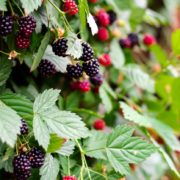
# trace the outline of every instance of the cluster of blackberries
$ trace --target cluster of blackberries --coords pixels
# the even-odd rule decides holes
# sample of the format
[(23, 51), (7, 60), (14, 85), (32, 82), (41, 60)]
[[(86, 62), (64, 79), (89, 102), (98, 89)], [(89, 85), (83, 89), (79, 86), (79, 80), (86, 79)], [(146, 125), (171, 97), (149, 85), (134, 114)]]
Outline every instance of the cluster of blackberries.
[(13, 17), (11, 16), (4, 15), (0, 14), (0, 36), (6, 36), (12, 32), (13, 30)]
[(34, 168), (39, 168), (43, 165), (44, 161), (45, 155), (41, 150), (35, 147), (34, 147), (27, 153), (22, 153), (16, 156), (13, 161), (14, 173), (17, 179), (18, 180), (27, 180), (31, 175), (31, 169)]
[(19, 31), (16, 36), (16, 44), (17, 48), (21, 49), (25, 49), (29, 47), (30, 45), (30, 37), (35, 29), (36, 27), (36, 22), (32, 16), (23, 16), (25, 17), (21, 17), (18, 22), (19, 27)]

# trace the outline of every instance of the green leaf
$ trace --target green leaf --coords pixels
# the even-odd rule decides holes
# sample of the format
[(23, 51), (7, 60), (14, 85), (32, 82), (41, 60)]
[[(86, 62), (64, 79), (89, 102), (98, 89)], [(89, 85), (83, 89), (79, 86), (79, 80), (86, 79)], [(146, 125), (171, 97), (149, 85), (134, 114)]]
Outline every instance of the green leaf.
[(47, 150), (50, 140), (50, 135), (49, 130), (47, 126), (43, 121), (41, 117), (41, 115), (40, 117), (38, 114), (34, 115), (33, 122), (33, 130), (36, 141), (37, 140), (40, 146), (41, 144), (45, 150)]
[(11, 93), (5, 93), (1, 95), (0, 96), (0, 100), (6, 104), (8, 106), (16, 111), (18, 115), (22, 117), (23, 119), (27, 120), (32, 121), (33, 117), (33, 103), (24, 96), (19, 94)]
[(142, 161), (156, 151), (156, 149), (154, 145), (150, 144), (143, 140), (138, 137), (131, 137), (132, 133), (133, 133), (133, 129), (125, 125), (121, 125), (116, 128), (115, 129), (109, 136), (107, 141), (106, 150), (107, 156), (109, 161), (116, 171), (123, 175), (125, 175), (129, 173), (129, 167), (128, 163), (134, 163), (136, 164)]
[(0, 101), (0, 130), (1, 128), (0, 134), (0, 138), (2, 142), (6, 142), (9, 146), (13, 147), (17, 139), (17, 134), (21, 134), (20, 133), (21, 120), (20, 122), (21, 117), (17, 115), (17, 113), (12, 109), (2, 103), (2, 101)]
[(9, 77), (9, 76), (11, 72), (11, 61), (7, 59), (0, 57), (0, 85), (1, 87), (4, 83), (5, 85), (5, 83)]
[(62, 146), (64, 142), (64, 139), (59, 137), (55, 134), (51, 134), (50, 137), (50, 142), (48, 146), (47, 152), (50, 153), (52, 153), (60, 149)]
[(38, 66), (40, 62), (43, 57), (44, 54), (49, 42), (50, 38), (50, 33), (51, 35), (50, 31), (47, 31), (45, 35), (44, 36), (44, 37), (41, 42), (41, 44), (39, 48), (37, 54), (36, 52), (35, 56), (31, 69), (31, 71), (34, 71)]
[(121, 69), (125, 62), (125, 57), (121, 48), (119, 45), (118, 41), (114, 39), (111, 43), (110, 46), (110, 56), (113, 64), (115, 68), (116, 68), (120, 70), (121, 70)]
[(21, 0), (21, 2), (26, 14), (28, 14), (34, 11), (35, 10), (37, 10), (40, 5), (41, 7), (42, 1), (43, 0), (30, 0), (32, 1), (26, 0)]
[(78, 59), (82, 56), (83, 51), (82, 47), (81, 43), (82, 45), (82, 41), (79, 39), (78, 39), (76, 34), (69, 32), (68, 35), (67, 40), (68, 40), (67, 44), (68, 48), (66, 52), (66, 54), (71, 55), (73, 58)]
[(41, 177), (40, 180), (56, 180), (57, 176), (59, 172), (59, 164), (58, 160), (51, 155), (49, 154), (47, 154), (45, 158), (45, 161), (43, 165), (40, 169), (40, 173)]
[(73, 92), (67, 96), (66, 101), (66, 109), (72, 110), (70, 109), (75, 108), (79, 106), (80, 100), (81, 99), (80, 96), (79, 92), (75, 91)]
[(53, 51), (52, 50), (52, 46), (48, 45), (46, 50), (45, 51), (43, 58), (43, 59), (47, 59), (55, 65), (57, 71), (60, 72), (64, 73), (66, 72), (66, 68), (68, 64), (71, 64), (70, 58), (68, 56), (66, 57), (62, 57), (55, 55)]
[(6, 2), (6, 0), (0, 0), (0, 11), (7, 11)]
[(180, 29), (178, 29), (172, 33), (171, 44), (172, 42), (172, 49), (174, 54), (179, 55), (180, 53)]
[(58, 100), (58, 95), (59, 97), (60, 90), (48, 89), (50, 90), (45, 90), (42, 94), (38, 95), (36, 99), (35, 100), (33, 107), (33, 111), (36, 113), (40, 113), (45, 111), (50, 108), (54, 106), (56, 101)]
[(150, 127), (154, 129), (163, 139), (172, 150), (180, 150), (180, 145), (176, 137), (173, 132), (173, 131), (169, 126), (158, 120), (154, 118), (148, 117), (140, 114), (126, 104), (122, 102), (120, 103), (123, 110), (124, 118), (130, 121), (132, 121), (142, 126), (150, 128), (148, 127)]
[(63, 156), (69, 156), (74, 152), (75, 144), (73, 141), (68, 141), (64, 143), (62, 147), (58, 150), (55, 152)]

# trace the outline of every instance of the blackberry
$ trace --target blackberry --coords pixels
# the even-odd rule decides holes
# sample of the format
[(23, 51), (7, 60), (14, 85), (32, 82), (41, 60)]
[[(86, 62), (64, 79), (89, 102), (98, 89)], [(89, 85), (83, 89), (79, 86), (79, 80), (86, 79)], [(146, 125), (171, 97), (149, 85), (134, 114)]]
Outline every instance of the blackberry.
[(57, 73), (55, 65), (53, 63), (46, 59), (42, 59), (39, 65), (38, 70), (38, 71), (42, 77), (48, 77), (53, 75)]
[(15, 43), (16, 43), (16, 47), (20, 49), (27, 49), (30, 45), (30, 39), (26, 37), (25, 37), (20, 33), (19, 32), (16, 36)]
[(15, 157), (13, 161), (14, 173), (18, 180), (24, 180), (29, 179), (27, 178), (31, 176), (31, 164), (26, 154), (19, 154), (19, 155)]
[(36, 23), (35, 19), (31, 16), (23, 16), (25, 17), (21, 17), (19, 20), (19, 24), (20, 32), (26, 37), (30, 37), (33, 31), (34, 31), (36, 27)]
[(117, 17), (116, 13), (112, 10), (110, 10), (106, 13), (108, 13), (110, 22), (110, 26), (112, 24), (116, 21)]
[(23, 135), (28, 134), (28, 127), (26, 121), (23, 119), (21, 119), (21, 124), (22, 124), (20, 128), (20, 134)]
[(1, 36), (5, 36), (9, 34), (13, 31), (13, 18), (10, 16), (4, 16), (0, 15), (0, 34)]
[(120, 39), (119, 42), (120, 46), (123, 48), (131, 48), (132, 47), (131, 40), (128, 38), (124, 39)]
[(66, 69), (69, 76), (73, 78), (77, 79), (81, 77), (82, 77), (83, 73), (83, 69), (81, 65), (78, 63), (75, 65), (69, 65), (71, 64), (67, 65), (67, 69)]
[(137, 34), (135, 33), (130, 33), (128, 36), (129, 40), (130, 39), (132, 47), (136, 45), (139, 45), (139, 39)]
[(83, 69), (86, 73), (88, 76), (92, 77), (98, 74), (99, 72), (99, 64), (97, 59), (93, 59), (93, 60), (86, 62), (83, 63)]
[(39, 149), (35, 147), (33, 147), (28, 153), (27, 155), (30, 161), (31, 167), (34, 168), (39, 168), (43, 165), (45, 157), (45, 154)]
[(93, 50), (89, 44), (85, 42), (83, 44), (82, 42), (83, 52), (81, 59), (84, 61), (88, 61), (92, 59), (93, 59), (94, 54)]
[(91, 83), (96, 86), (100, 86), (103, 82), (103, 76), (100, 74), (98, 74), (90, 78)]
[(64, 38), (57, 40), (52, 46), (53, 51), (56, 55), (65, 57), (66, 56), (66, 52), (68, 48), (67, 43), (68, 40)]

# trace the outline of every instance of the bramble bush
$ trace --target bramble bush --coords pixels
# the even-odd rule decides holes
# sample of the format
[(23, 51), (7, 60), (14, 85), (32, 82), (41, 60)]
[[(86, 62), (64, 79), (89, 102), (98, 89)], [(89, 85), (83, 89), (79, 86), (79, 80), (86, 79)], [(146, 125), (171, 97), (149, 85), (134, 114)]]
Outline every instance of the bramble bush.
[[(35, 180), (88, 180), (149, 179), (155, 180), (165, 177), (169, 179), (178, 179), (180, 144), (178, 138), (180, 130), (180, 69), (180, 28), (170, 32), (169, 28), (171, 21), (160, 13), (159, 9), (154, 9), (154, 1), (119, 0), (0, 0), (0, 179)], [(172, 1), (165, 1), (164, 12)], [(163, 29), (166, 33), (166, 40), (164, 34)]]

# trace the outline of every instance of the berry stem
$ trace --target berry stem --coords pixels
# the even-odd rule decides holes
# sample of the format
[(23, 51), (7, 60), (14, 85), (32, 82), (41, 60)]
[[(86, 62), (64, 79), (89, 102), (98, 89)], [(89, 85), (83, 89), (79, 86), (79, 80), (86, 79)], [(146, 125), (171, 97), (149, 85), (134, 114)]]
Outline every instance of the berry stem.
[(3, 52), (5, 51), (0, 51), (0, 53), (4, 54), (8, 56), (9, 56), (9, 53)]
[(70, 160), (68, 155), (67, 159), (68, 157), (68, 175), (70, 176), (71, 175), (70, 168)]
[(24, 12), (23, 12), (15, 0), (13, 0), (13, 2), (16, 6), (22, 15), (24, 16)]
[(8, 0), (8, 4), (10, 8), (12, 15), (13, 17), (14, 15), (15, 14), (11, 4), (9, 0)]

